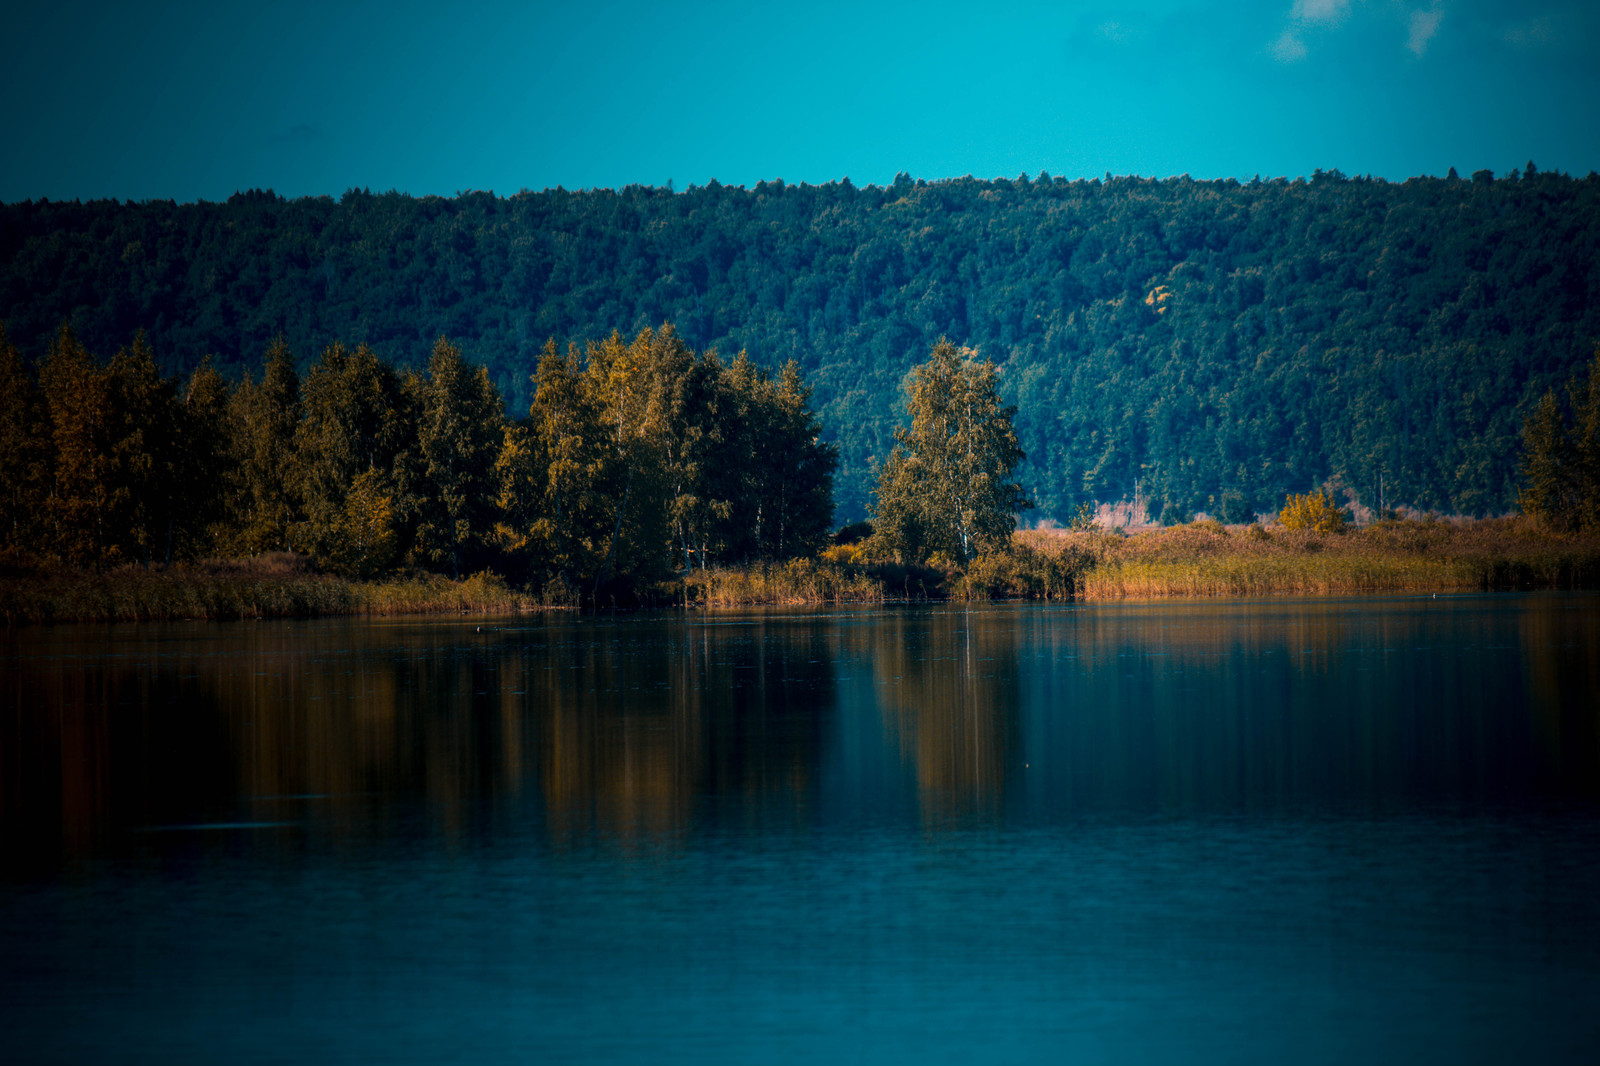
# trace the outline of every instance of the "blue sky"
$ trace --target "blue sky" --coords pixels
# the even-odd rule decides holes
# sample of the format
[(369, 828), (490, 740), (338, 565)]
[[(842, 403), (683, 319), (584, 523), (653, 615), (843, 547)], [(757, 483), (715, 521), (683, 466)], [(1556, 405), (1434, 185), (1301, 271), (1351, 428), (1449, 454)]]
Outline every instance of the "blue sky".
[(1209, 177), (1302, 176), (1319, 167), (1391, 178), (1537, 165), (1581, 175), (1600, 168), (1600, 5), (1574, 0), (1238, 0), (1223, 3), (1143, 2), (919, 5), (696, 3), (483, 4), (466, 13), (438, 3), (170, 4), (153, 11), (67, 0), (12, 14), (0, 72), (0, 198), (223, 199), (240, 188), (271, 188), (284, 195), (339, 194), (352, 187), (447, 195), (469, 189), (571, 188), (785, 181), (887, 183), (902, 169), (916, 177), (1128, 174)]

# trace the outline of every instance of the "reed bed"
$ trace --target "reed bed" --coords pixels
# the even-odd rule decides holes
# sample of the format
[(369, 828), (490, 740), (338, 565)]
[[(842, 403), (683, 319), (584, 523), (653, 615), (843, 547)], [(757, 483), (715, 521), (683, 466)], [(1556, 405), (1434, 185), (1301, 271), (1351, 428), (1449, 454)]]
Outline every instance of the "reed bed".
[[(879, 602), (901, 600), (1030, 598), (1104, 600), (1171, 597), (1242, 597), (1378, 592), (1600, 587), (1600, 536), (1553, 534), (1525, 517), (1476, 521), (1393, 521), (1339, 534), (1201, 523), (1124, 535), (1100, 530), (1019, 532), (1006, 551), (978, 558), (962, 569), (823, 558), (713, 568), (661, 586), (647, 601), (699, 607)], [(0, 618), (7, 624), (203, 620), (432, 613), (500, 613), (579, 606), (580, 593), (556, 579), (537, 594), (516, 590), (490, 572), (457, 581), (424, 572), (359, 583), (314, 571), (303, 557), (284, 554), (184, 564), (160, 571), (128, 567), (100, 574), (39, 569), (0, 559)]]
[(1555, 534), (1521, 517), (1472, 521), (1425, 520), (1384, 522), (1342, 534), (1199, 523), (1124, 536), (1100, 531), (1036, 531), (1017, 535), (1018, 542), (1046, 550), (1074, 547), (1091, 559), (1080, 575), (1076, 595), (1082, 599), (1302, 595), (1354, 592), (1453, 591), (1486, 589), (1595, 587), (1600, 581), (1600, 538)]
[(208, 561), (157, 570), (126, 567), (98, 574), (68, 571), (37, 571), (0, 576), (0, 617), (9, 625), (36, 623), (262, 619), (337, 615), (465, 612), (470, 613), (507, 613), (529, 607), (528, 597), (511, 590), (493, 574), (479, 574), (460, 581), (427, 574), (360, 583), (312, 571), (302, 558), (284, 554), (237, 560)]
[(717, 567), (695, 572), (682, 585), (684, 601), (693, 606), (714, 607), (757, 605), (790, 605), (836, 603), (876, 603), (885, 600), (884, 584), (859, 568), (825, 561), (796, 559), (783, 563), (758, 563), (743, 567)]

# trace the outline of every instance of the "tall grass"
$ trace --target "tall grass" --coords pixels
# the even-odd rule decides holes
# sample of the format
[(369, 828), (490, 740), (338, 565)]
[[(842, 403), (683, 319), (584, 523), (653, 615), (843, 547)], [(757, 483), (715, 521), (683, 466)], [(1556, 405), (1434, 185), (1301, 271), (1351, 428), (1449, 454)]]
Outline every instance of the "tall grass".
[[(906, 599), (1242, 597), (1363, 592), (1600, 587), (1600, 537), (1552, 533), (1526, 518), (1473, 521), (1393, 521), (1339, 534), (1201, 523), (1124, 535), (1099, 531), (1036, 531), (1016, 534), (1008, 550), (972, 560), (964, 569), (919, 567), (853, 557), (713, 568), (661, 586), (648, 599), (658, 604), (709, 607), (879, 602)], [(434, 574), (413, 574), (357, 583), (314, 571), (301, 556), (282, 554), (178, 565), (166, 570), (121, 569), (99, 574), (42, 569), (0, 558), (0, 618), (8, 625), (56, 622), (266, 618), (427, 613), (508, 613), (542, 607), (578, 607), (579, 593), (555, 581), (536, 595), (516, 590), (489, 572), (456, 581)]]
[(356, 582), (312, 571), (301, 556), (274, 554), (236, 560), (207, 561), (158, 570), (127, 567), (99, 574), (71, 571), (30, 571), (0, 576), (0, 616), (8, 625), (56, 622), (105, 622), (306, 617), (329, 615), (443, 612), (502, 613), (527, 608), (529, 598), (510, 589), (496, 576), (482, 573), (458, 582), (436, 575), (400, 577), (382, 581)]
[(1292, 595), (1352, 592), (1591, 587), (1600, 583), (1600, 538), (1556, 535), (1524, 517), (1475, 521), (1393, 521), (1341, 534), (1198, 523), (1124, 536), (1099, 532), (1036, 531), (1017, 535), (1019, 542), (1042, 547), (1072, 545), (1092, 559), (1082, 572), (1076, 595), (1086, 599)]
[(876, 603), (885, 600), (884, 584), (859, 568), (826, 561), (795, 559), (784, 563), (757, 563), (742, 567), (717, 567), (695, 572), (681, 585), (683, 602), (695, 606), (787, 605), (833, 603)]

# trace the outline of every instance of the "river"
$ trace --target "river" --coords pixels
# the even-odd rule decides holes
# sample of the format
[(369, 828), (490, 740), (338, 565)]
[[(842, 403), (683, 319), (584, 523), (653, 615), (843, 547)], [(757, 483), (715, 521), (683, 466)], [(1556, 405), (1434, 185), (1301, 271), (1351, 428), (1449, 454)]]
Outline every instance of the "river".
[(32, 628), (7, 632), (0, 646), (0, 1027), (9, 1062), (1201, 1062), (1595, 1062), (1600, 1041), (1600, 596), (1547, 593), (1182, 603), (1033, 605)]

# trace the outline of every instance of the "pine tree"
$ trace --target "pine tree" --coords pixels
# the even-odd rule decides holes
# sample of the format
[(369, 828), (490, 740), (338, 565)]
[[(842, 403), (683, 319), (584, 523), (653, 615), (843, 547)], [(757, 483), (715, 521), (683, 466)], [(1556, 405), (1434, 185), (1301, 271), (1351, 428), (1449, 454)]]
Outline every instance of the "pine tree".
[(176, 511), (176, 550), (181, 556), (190, 558), (230, 551), (236, 538), (243, 484), (239, 462), (241, 449), (235, 431), (229, 387), (207, 356), (191, 376), (180, 407), (178, 471), (178, 505)]
[(494, 522), (497, 499), (496, 459), (504, 441), (504, 414), (500, 397), (484, 367), (466, 364), (459, 349), (441, 336), (435, 344), (426, 381), (421, 387), (418, 442), (423, 473), (417, 548), (424, 558), (435, 563), (449, 562), (452, 573), (459, 578), (463, 557), (474, 559), (487, 543)]
[(1569, 393), (1574, 420), (1571, 449), (1574, 468), (1577, 524), (1585, 531), (1600, 530), (1600, 350), (1589, 365), (1586, 378), (1574, 382)]
[(0, 323), (0, 395), (6, 398), (0, 405), (0, 547), (29, 552), (36, 551), (43, 533), (41, 522), (49, 476), (50, 456), (50, 422), (37, 384)]
[(1559, 401), (1554, 390), (1548, 390), (1523, 427), (1524, 458), (1522, 463), (1523, 483), (1519, 504), (1524, 512), (1554, 529), (1569, 530), (1576, 526), (1577, 489), (1573, 449)]
[(112, 504), (111, 397), (106, 373), (77, 340), (69, 326), (63, 324), (40, 370), (40, 384), (48, 416), (54, 464), (46, 504), (48, 530), (46, 541), (52, 554), (65, 564), (98, 567), (109, 561), (107, 518)]
[(381, 571), (403, 553), (406, 524), (414, 511), (415, 462), (407, 443), (416, 438), (412, 400), (398, 375), (364, 344), (352, 351), (335, 341), (307, 375), (302, 392), (302, 417), (295, 435), (297, 493), (306, 516), (293, 533), (296, 547), (306, 544), (317, 557), (349, 574), (368, 575)]
[(585, 375), (589, 393), (598, 408), (604, 441), (602, 482), (611, 519), (592, 593), (597, 598), (622, 559), (633, 577), (646, 577), (662, 570), (667, 560), (662, 549), (669, 544), (666, 467), (670, 412), (666, 386), (692, 363), (693, 356), (670, 325), (657, 330), (645, 328), (629, 343), (615, 332), (603, 342), (589, 345)]
[(235, 550), (249, 554), (267, 551), (290, 551), (294, 546), (290, 532), (302, 518), (296, 491), (297, 481), (295, 439), (300, 413), (300, 383), (289, 346), (280, 335), (267, 350), (260, 383), (247, 380), (233, 393), (232, 417), (240, 458), (240, 527)]
[(180, 495), (179, 442), (174, 384), (161, 376), (146, 336), (141, 330), (131, 347), (119, 350), (106, 368), (111, 410), (111, 488), (108, 513), (113, 549), (119, 557), (142, 560), (146, 565), (158, 558), (171, 562)]

